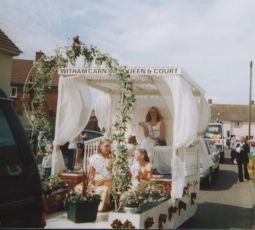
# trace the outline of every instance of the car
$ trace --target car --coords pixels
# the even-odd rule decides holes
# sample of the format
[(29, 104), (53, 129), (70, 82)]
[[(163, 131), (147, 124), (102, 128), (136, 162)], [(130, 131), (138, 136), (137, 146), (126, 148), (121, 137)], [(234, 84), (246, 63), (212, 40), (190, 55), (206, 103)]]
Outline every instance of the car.
[(85, 140), (89, 140), (100, 137), (104, 135), (104, 133), (97, 131), (89, 130), (85, 129), (83, 130), (85, 135), (85, 136), (84, 140), (87, 141)]
[(41, 182), (38, 170), (33, 153), (32, 152), (24, 130), (12, 105), (12, 102), (0, 88), (0, 192), (0, 228), (40, 228), (45, 226), (45, 207), (42, 195)]
[(218, 121), (216, 122), (210, 123), (209, 122), (208, 127), (204, 134), (204, 138), (209, 140), (213, 141), (218, 150), (220, 151), (221, 163), (223, 163), (225, 158), (224, 147), (225, 139), (223, 133), (223, 123)]
[(202, 161), (200, 164), (200, 181), (205, 185), (209, 187), (211, 186), (213, 177), (214, 174), (219, 172), (220, 162), (221, 157), (219, 149), (215, 146), (214, 142), (210, 140), (204, 140), (204, 144), (205, 148), (203, 148), (210, 157), (212, 160), (213, 164), (212, 166), (207, 168), (203, 167)]

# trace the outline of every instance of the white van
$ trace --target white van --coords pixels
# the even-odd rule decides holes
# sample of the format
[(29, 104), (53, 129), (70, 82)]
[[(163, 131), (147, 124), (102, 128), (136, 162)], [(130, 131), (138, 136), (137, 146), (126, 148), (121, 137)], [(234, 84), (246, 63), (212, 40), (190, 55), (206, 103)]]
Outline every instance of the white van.
[(223, 123), (219, 122), (215, 122), (213, 123), (209, 123), (207, 128), (204, 134), (204, 138), (213, 141), (217, 148), (220, 152), (221, 160), (221, 162), (223, 162), (225, 157), (224, 150), (224, 146)]

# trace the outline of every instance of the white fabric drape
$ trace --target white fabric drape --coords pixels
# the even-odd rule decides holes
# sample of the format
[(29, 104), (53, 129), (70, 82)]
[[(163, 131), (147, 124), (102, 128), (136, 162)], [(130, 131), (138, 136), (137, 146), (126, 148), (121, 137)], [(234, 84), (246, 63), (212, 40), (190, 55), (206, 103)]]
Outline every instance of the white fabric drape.
[(175, 76), (167, 80), (167, 83), (171, 90), (173, 98), (174, 109), (173, 140), (173, 150), (178, 149), (182, 147), (186, 147), (190, 145), (196, 138), (197, 134), (199, 114), (198, 114), (196, 98), (193, 95), (191, 87), (188, 82), (179, 76)]
[(110, 94), (102, 93), (96, 102), (95, 110), (96, 116), (98, 120), (99, 126), (102, 130), (103, 126), (108, 133), (110, 131), (111, 121), (111, 106), (112, 102)]
[(171, 194), (172, 198), (181, 198), (183, 195), (183, 189), (185, 185), (185, 165), (183, 157), (183, 148), (187, 147), (197, 138), (198, 122), (199, 117), (198, 115), (197, 104), (196, 100), (193, 95), (191, 87), (188, 82), (183, 79), (179, 76), (174, 76), (174, 77), (166, 79), (166, 81), (170, 89), (172, 94), (174, 107), (173, 122), (173, 155), (171, 164), (172, 170), (172, 187)]
[[(58, 93), (58, 98), (55, 129), (54, 145), (62, 145), (76, 137), (83, 130), (89, 119), (92, 110), (91, 101), (90, 90), (87, 84), (87, 80), (82, 77), (64, 77), (60, 76), (59, 80)], [(54, 150), (52, 156), (52, 175), (56, 175), (64, 170), (65, 166), (63, 156), (61, 150)]]
[(199, 118), (198, 131), (201, 135), (207, 127), (209, 122), (210, 122), (211, 116), (211, 112), (210, 107), (206, 100), (203, 96), (199, 96), (197, 99), (198, 104)]

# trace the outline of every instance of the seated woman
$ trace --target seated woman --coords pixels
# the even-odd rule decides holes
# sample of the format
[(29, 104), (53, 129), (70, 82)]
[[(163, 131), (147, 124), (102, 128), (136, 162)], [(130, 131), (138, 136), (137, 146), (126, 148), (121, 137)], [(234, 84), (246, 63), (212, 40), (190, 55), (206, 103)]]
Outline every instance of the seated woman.
[(141, 180), (147, 180), (151, 179), (152, 175), (152, 166), (149, 159), (147, 152), (145, 149), (139, 149), (139, 148), (135, 150), (134, 155), (135, 163), (131, 166), (132, 182), (133, 188), (135, 188)]
[[(98, 153), (93, 155), (89, 158), (88, 175), (88, 186), (87, 190), (89, 191), (93, 191), (101, 196), (101, 200), (100, 204), (98, 208), (98, 211), (105, 211), (109, 210), (110, 204), (110, 198), (112, 186), (112, 169), (111, 148), (111, 144), (109, 139), (104, 139), (106, 140), (101, 141), (98, 148)], [(75, 187), (75, 191), (79, 193), (80, 192), (81, 192), (82, 187), (82, 183)]]
[(156, 107), (151, 107), (149, 111), (146, 116), (146, 122), (139, 122), (139, 126), (141, 126), (142, 127), (144, 132), (145, 138), (141, 143), (141, 147), (147, 150), (150, 160), (153, 161), (153, 147), (157, 144), (161, 144), (158, 142), (164, 142), (165, 140), (165, 128), (164, 124), (162, 120), (162, 117), (159, 111)]

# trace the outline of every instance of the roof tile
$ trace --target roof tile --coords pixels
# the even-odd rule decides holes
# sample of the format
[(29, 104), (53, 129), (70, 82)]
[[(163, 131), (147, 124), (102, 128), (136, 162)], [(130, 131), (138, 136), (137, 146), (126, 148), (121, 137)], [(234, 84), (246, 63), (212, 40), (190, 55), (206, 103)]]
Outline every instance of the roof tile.
[(8, 38), (8, 37), (0, 28), (0, 50), (2, 50), (2, 51), (12, 55), (12, 56), (16, 56), (20, 54), (21, 53), (23, 52)]
[[(226, 104), (212, 104), (211, 106), (210, 104), (211, 110), (211, 119), (213, 120), (217, 120), (217, 116), (221, 121), (237, 121), (248, 122), (249, 118), (249, 107), (248, 105), (244, 105)], [(253, 105), (250, 107), (252, 108), (251, 113), (251, 121), (254, 122), (255, 122), (255, 106)], [(219, 112), (219, 116), (218, 114)]]
[[(31, 71), (32, 71), (30, 75), (30, 81), (34, 81), (33, 80), (35, 76), (35, 70), (33, 69), (34, 61), (32, 60), (14, 59), (13, 58), (12, 73), (11, 84), (24, 84), (28, 76), (30, 70)], [(56, 74), (54, 74), (52, 82), (52, 86), (57, 86), (58, 84), (59, 77), (56, 72)]]

